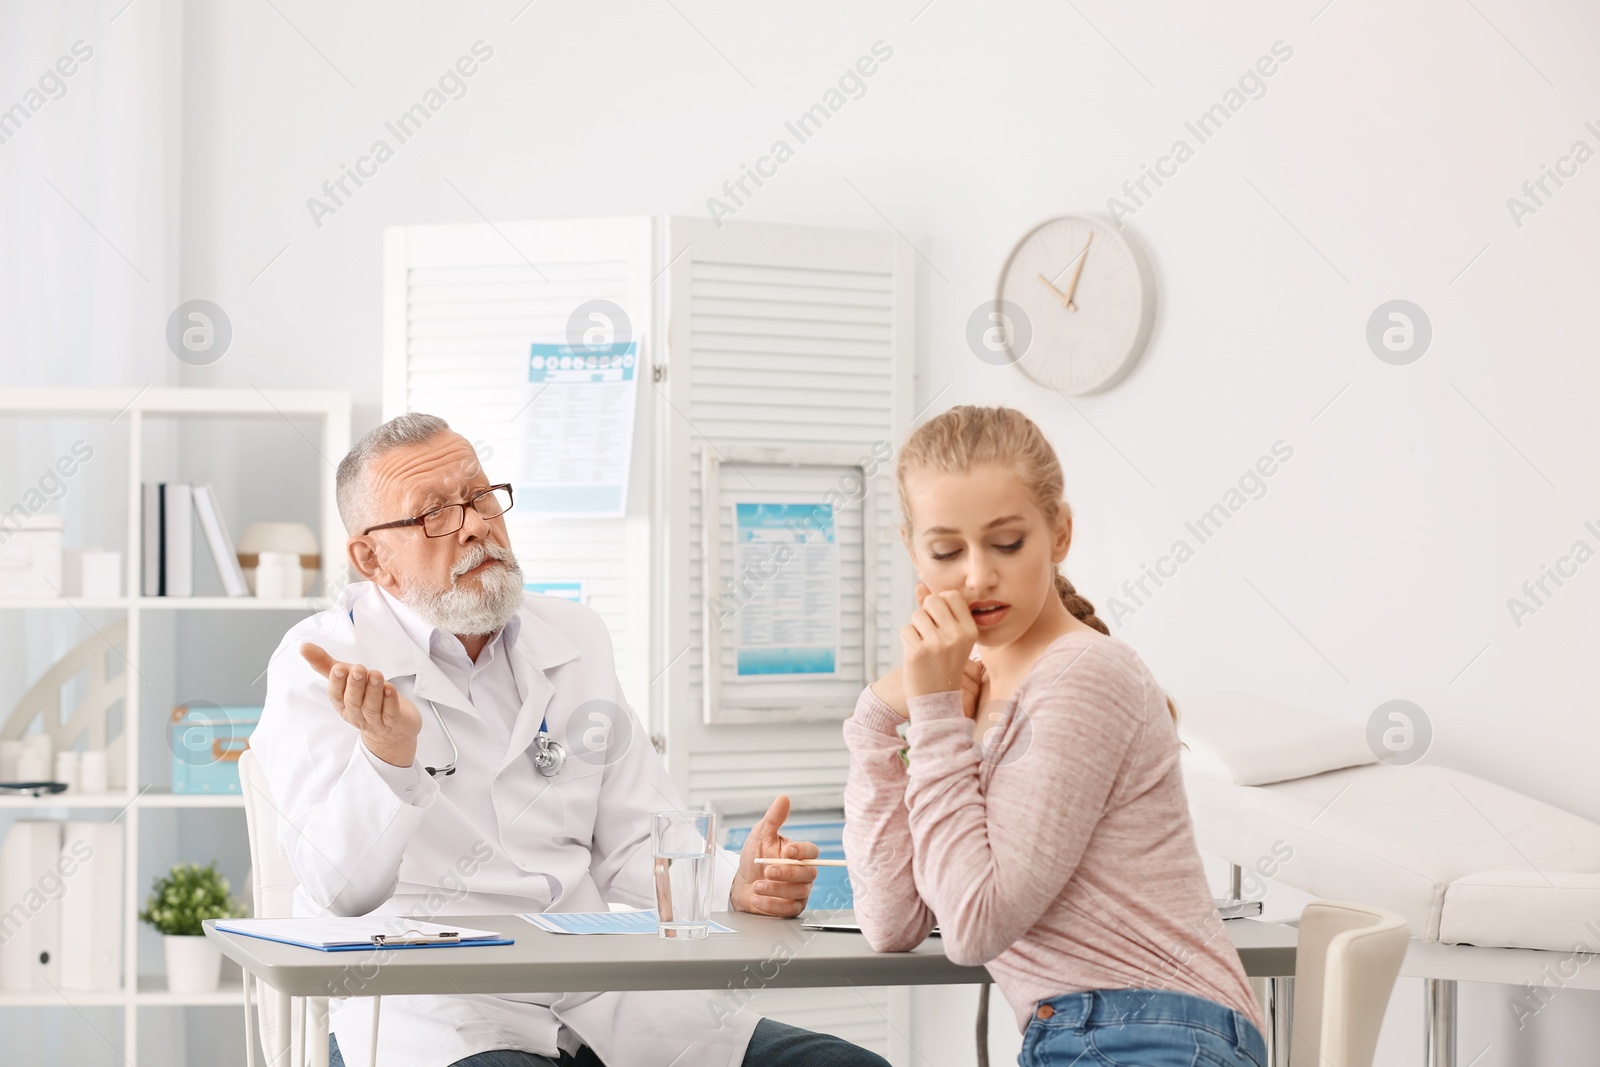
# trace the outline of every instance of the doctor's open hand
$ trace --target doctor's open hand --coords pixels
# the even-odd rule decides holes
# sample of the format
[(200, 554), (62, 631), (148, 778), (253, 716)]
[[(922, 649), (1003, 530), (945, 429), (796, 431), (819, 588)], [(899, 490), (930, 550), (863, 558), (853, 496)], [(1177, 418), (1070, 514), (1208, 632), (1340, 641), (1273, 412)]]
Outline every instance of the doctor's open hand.
[(775, 857), (795, 859), (815, 859), (819, 854), (819, 847), (811, 842), (794, 841), (781, 835), (781, 828), (790, 811), (790, 801), (786, 795), (778, 795), (762, 818), (751, 830), (742, 849), (738, 871), (732, 884), (731, 901), (734, 910), (783, 917), (796, 917), (804, 910), (817, 872), (817, 867), (794, 865), (764, 865), (757, 862), (759, 857)]
[(400, 767), (409, 767), (414, 763), (422, 716), (416, 706), (398, 693), (394, 685), (385, 681), (380, 672), (355, 664), (334, 660), (321, 646), (305, 642), (300, 648), (301, 655), (319, 674), (328, 680), (328, 694), (331, 702), (344, 720), (358, 729), (367, 750), (383, 762)]
[(906, 698), (940, 692), (966, 689), (968, 665), (979, 632), (964, 598), (957, 589), (935, 594), (919, 581), (915, 591), (918, 607), (911, 620), (900, 632), (904, 646), (902, 682)]

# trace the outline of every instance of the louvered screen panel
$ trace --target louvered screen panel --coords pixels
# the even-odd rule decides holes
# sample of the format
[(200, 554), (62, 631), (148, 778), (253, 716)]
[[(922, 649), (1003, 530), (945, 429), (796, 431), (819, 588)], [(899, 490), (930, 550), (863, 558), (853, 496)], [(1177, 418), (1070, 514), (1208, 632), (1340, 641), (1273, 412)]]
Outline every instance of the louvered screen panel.
[[(663, 389), (663, 581), (668, 611), (663, 652), (669, 766), (690, 800), (733, 812), (759, 811), (778, 792), (787, 792), (799, 808), (840, 808), (848, 762), (839, 720), (709, 726), (704, 720), (703, 633), (706, 596), (703, 544), (703, 449), (719, 457), (719, 573), (734, 578), (731, 501), (813, 494), (817, 485), (837, 486), (844, 469), (749, 465), (725, 458), (746, 449), (822, 450), (855, 463), (878, 461), (868, 502), (849, 501), (836, 508), (843, 586), (840, 681), (807, 685), (828, 690), (838, 716), (848, 715), (861, 688), (893, 656), (910, 576), (897, 540), (891, 457), (909, 423), (912, 292), (910, 254), (890, 233), (675, 219), (668, 226), (669, 375)], [(891, 990), (857, 988), (760, 991), (749, 1009), (807, 1028), (837, 1034), (889, 1057), (893, 1052)], [(735, 687), (732, 632), (723, 629), (720, 696), (732, 700), (740, 690), (781, 697), (784, 684)], [(862, 627), (877, 626), (875, 664), (861, 662)], [(871, 589), (862, 587), (863, 548), (875, 552)]]
[[(844, 584), (839, 682), (806, 682), (807, 690), (825, 689), (840, 718), (847, 715), (869, 672), (881, 670), (885, 654), (884, 624), (876, 611), (895, 602), (898, 562), (890, 452), (903, 432), (909, 388), (910, 270), (892, 234), (807, 227), (672, 220), (668, 245), (677, 258), (670, 273), (671, 344), (668, 392), (681, 417), (669, 429), (670, 475), (685, 492), (672, 529), (680, 532), (687, 571), (677, 578), (674, 650), (687, 645), (680, 685), (672, 687), (672, 750), (687, 733), (689, 758), (678, 769), (692, 799), (731, 802), (789, 789), (826, 806), (838, 806), (846, 765), (839, 723), (835, 721), (747, 726), (707, 726), (703, 721), (703, 604), (715, 591), (703, 585), (701, 450), (748, 447), (822, 449), (878, 465), (870, 495), (876, 514), (864, 517), (855, 484), (842, 482), (845, 470), (721, 464), (721, 575), (734, 576), (730, 501), (806, 487), (814, 497), (816, 485), (839, 486), (847, 501), (836, 509)], [(721, 650), (723, 703), (737, 700), (740, 690), (769, 698), (785, 686), (737, 684), (730, 631), (725, 630)], [(877, 626), (877, 664), (861, 663), (862, 626)], [(875, 585), (870, 591), (862, 586), (863, 534), (875, 557)]]
[[(486, 473), (496, 481), (515, 481), (524, 422), (541, 417), (540, 401), (525, 396), (531, 343), (566, 343), (572, 312), (589, 300), (608, 300), (626, 310), (643, 348), (648, 348), (650, 259), (653, 226), (650, 220), (599, 219), (393, 228), (387, 245), (385, 419), (406, 409), (438, 414), (475, 444)], [(649, 721), (649, 616), (629, 591), (648, 587), (648, 556), (632, 549), (629, 522), (648, 522), (648, 440), (637, 440), (628, 517), (605, 519), (543, 519), (515, 509), (506, 516), (513, 547), (527, 580), (583, 579), (588, 604), (603, 616), (611, 632), (624, 692), (639, 714)], [(636, 432), (643, 439), (649, 423), (642, 421)]]

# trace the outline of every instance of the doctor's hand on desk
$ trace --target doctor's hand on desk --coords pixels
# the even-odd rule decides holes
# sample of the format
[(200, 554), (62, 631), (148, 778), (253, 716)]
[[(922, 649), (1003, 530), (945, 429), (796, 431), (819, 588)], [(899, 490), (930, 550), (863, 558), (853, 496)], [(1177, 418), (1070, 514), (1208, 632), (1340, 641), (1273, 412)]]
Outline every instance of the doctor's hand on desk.
[(300, 648), (301, 655), (317, 673), (328, 680), (328, 694), (332, 704), (346, 722), (358, 729), (367, 750), (383, 762), (400, 767), (410, 767), (414, 761), (421, 724), (420, 711), (377, 671), (369, 670), (362, 665), (336, 661), (318, 645), (304, 642)]
[(781, 835), (781, 828), (790, 811), (790, 801), (786, 795), (778, 795), (764, 816), (752, 829), (742, 849), (738, 872), (732, 885), (731, 900), (733, 910), (783, 917), (797, 917), (805, 907), (817, 871), (817, 867), (797, 865), (764, 865), (757, 862), (759, 857), (778, 857), (794, 859), (815, 859), (819, 854), (818, 846), (811, 842), (794, 841)]

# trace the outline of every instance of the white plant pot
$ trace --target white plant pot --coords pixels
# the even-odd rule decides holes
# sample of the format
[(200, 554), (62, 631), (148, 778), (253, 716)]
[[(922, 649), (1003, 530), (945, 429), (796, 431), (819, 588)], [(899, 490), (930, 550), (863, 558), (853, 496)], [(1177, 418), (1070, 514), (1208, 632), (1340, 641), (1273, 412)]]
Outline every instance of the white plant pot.
[(215, 992), (219, 986), (222, 957), (220, 949), (204, 936), (163, 935), (163, 943), (168, 987), (170, 991), (182, 993), (202, 993)]

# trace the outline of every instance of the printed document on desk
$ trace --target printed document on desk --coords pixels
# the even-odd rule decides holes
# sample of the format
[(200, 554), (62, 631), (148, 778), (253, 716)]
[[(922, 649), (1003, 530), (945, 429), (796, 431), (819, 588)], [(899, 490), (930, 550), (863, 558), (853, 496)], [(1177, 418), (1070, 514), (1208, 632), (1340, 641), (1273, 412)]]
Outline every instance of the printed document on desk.
[[(566, 934), (657, 934), (657, 913), (652, 909), (630, 911), (610, 912), (524, 913), (518, 916), (546, 932)], [(709, 927), (711, 933), (733, 933), (733, 929), (711, 920)]]
[(520, 463), (514, 484), (517, 512), (566, 517), (618, 517), (625, 514), (638, 389), (639, 343), (635, 341), (591, 345), (531, 344), (523, 408), (519, 413), (521, 449)]

